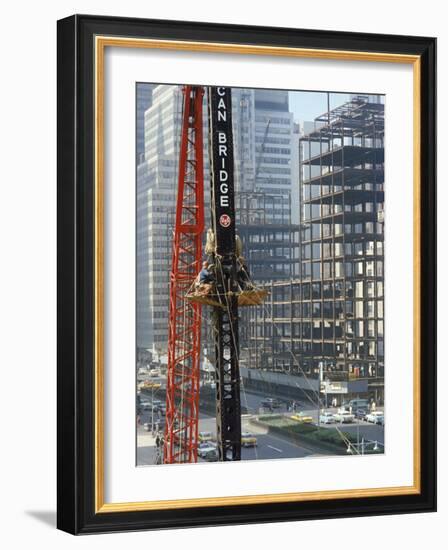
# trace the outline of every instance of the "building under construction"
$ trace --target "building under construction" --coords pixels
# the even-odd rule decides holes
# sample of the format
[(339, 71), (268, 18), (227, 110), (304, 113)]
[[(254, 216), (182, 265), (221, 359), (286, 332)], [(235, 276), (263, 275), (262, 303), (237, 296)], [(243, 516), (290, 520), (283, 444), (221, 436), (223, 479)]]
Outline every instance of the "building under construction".
[[(300, 236), (300, 225), (291, 224), (291, 195), (283, 193), (249, 192), (238, 192), (236, 196), (238, 223), (238, 233), (241, 239), (243, 248), (243, 254), (250, 269), (251, 279), (258, 284), (265, 284), (275, 281), (281, 281), (294, 279), (299, 276)], [(240, 336), (242, 348), (242, 356), (250, 366), (258, 367), (258, 356), (246, 354), (250, 352), (251, 344), (249, 333), (250, 327), (250, 318), (253, 314), (253, 307), (241, 313), (242, 319), (240, 330)]]
[(300, 237), (299, 232), (300, 226), (291, 224), (291, 195), (260, 192), (241, 192), (236, 195), (238, 217), (238, 233), (242, 239), (243, 253), (250, 267), (252, 279), (258, 282), (267, 282), (294, 278), (299, 275), (299, 255)]
[(346, 394), (364, 395), (381, 402), (384, 396), (384, 134), (384, 106), (377, 97), (357, 96), (347, 103), (315, 119), (314, 128), (300, 140), (300, 176), (301, 216), (299, 273), (288, 280), (277, 280), (274, 276), (266, 286), (271, 294), (266, 305), (250, 311), (249, 355), (252, 367), (309, 377), (321, 381), (321, 389), (340, 402)]

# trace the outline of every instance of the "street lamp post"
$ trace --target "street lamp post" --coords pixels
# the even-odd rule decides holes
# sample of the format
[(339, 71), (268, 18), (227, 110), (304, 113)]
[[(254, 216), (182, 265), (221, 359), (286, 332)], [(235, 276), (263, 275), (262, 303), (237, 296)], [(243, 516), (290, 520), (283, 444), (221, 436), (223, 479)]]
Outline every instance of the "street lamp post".
[(152, 385), (151, 390), (151, 433), (154, 434), (154, 388)]
[[(320, 360), (319, 367), (319, 387), (317, 405), (317, 414), (318, 428), (320, 428), (320, 391), (322, 386), (323, 380), (323, 372), (324, 362)], [(325, 391), (324, 389), (325, 399), (325, 404), (326, 402), (326, 384), (325, 387)]]

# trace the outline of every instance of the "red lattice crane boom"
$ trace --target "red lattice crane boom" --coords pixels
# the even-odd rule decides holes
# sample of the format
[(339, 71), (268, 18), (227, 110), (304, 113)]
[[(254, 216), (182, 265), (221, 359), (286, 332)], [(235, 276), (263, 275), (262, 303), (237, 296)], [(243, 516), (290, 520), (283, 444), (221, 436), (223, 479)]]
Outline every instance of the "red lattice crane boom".
[(202, 257), (202, 239), (204, 228), (203, 123), (202, 116), (204, 88), (196, 86), (184, 86), (183, 91), (183, 113), (176, 211), (170, 279), (170, 291), (166, 420), (163, 451), (163, 463), (197, 462), (197, 449), (199, 406), (199, 374), (201, 319), (201, 304), (186, 301), (186, 295), (192, 286), (199, 271)]

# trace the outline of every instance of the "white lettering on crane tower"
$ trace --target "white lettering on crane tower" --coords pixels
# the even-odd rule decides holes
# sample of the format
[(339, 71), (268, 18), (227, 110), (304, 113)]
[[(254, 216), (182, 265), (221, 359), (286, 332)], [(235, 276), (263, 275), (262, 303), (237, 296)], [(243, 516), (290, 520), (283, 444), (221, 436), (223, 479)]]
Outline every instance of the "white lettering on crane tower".
[[(218, 139), (218, 158), (220, 161), (220, 169), (218, 174), (219, 184), (219, 190), (220, 194), (219, 199), (219, 203), (220, 207), (229, 207), (229, 195), (228, 197), (229, 188), (227, 182), (229, 178), (227, 163), (228, 153), (227, 145), (228, 139), (226, 133), (220, 130), (217, 135)], [(226, 94), (226, 89), (222, 87), (217, 87), (217, 93), (220, 98), (217, 107), (217, 121), (227, 122), (227, 107), (224, 98)]]

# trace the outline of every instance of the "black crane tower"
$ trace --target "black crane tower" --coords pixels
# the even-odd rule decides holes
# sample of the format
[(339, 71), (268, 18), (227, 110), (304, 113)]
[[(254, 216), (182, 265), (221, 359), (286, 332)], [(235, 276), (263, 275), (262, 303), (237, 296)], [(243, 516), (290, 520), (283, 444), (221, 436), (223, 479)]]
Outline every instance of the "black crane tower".
[(212, 318), (215, 352), (217, 398), (216, 402), (218, 455), (220, 461), (235, 461), (241, 459), (241, 416), (238, 326), (238, 293), (235, 227), (234, 178), (231, 89), (226, 87), (208, 87), (208, 98), (210, 142), (211, 200), (212, 226), (215, 238), (215, 251), (212, 256), (215, 268), (216, 288), (220, 307), (215, 307)]

